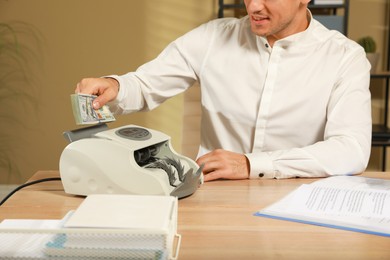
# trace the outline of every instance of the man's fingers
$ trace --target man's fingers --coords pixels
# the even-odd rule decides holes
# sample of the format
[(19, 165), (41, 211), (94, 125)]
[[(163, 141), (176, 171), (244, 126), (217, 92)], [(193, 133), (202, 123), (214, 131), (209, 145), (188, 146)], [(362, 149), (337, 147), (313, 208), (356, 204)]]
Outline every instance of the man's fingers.
[(214, 180), (221, 179), (223, 177), (220, 173), (220, 171), (214, 171), (204, 174), (204, 180), (205, 182)]
[(249, 177), (249, 162), (245, 155), (224, 150), (220, 149), (217, 149), (200, 157), (196, 162), (200, 165), (204, 164), (203, 172), (205, 181), (220, 179), (245, 179)]
[(78, 82), (75, 89), (75, 93), (92, 94), (97, 94), (98, 88), (97, 84), (94, 81), (94, 79), (86, 78), (85, 78)]
[(100, 108), (108, 102), (110, 101), (110, 99), (108, 93), (106, 94), (100, 95), (95, 98), (93, 102), (93, 105), (94, 109), (98, 109)]
[(206, 173), (212, 172), (221, 167), (219, 166), (218, 162), (208, 161), (204, 163), (203, 172)]
[(77, 84), (75, 89), (75, 93), (80, 93), (93, 95), (97, 95), (97, 99), (94, 99), (93, 106), (94, 109), (99, 109), (107, 103), (115, 99), (118, 93), (119, 89), (119, 82), (112, 78), (84, 78)]

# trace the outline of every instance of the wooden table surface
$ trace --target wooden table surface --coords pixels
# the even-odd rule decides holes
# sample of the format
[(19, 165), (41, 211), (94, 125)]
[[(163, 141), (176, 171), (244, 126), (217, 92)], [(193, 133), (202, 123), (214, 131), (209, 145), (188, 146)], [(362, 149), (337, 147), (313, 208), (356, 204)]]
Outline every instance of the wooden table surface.
[[(285, 180), (259, 180), (217, 181), (205, 183), (190, 197), (179, 200), (178, 221), (178, 233), (183, 236), (178, 259), (328, 259), (390, 259), (390, 238), (299, 223), (254, 216), (255, 212), (273, 203), (304, 183), (310, 183), (318, 179), (289, 179)], [(16, 193), (5, 203), (0, 208), (0, 221), (4, 219), (61, 219), (70, 210), (76, 209), (83, 199), (82, 197), (65, 194), (60, 180), (38, 184), (24, 188)], [(59, 176), (58, 171), (39, 171), (30, 180)], [(390, 179), (390, 173), (365, 173), (361, 176)]]

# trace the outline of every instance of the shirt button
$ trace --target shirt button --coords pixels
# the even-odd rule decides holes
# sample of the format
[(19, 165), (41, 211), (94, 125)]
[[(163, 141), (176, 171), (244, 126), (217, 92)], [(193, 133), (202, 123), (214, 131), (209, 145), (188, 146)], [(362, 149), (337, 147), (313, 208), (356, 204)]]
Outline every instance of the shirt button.
[(260, 177), (264, 177), (264, 173), (259, 173), (258, 177), (259, 176)]

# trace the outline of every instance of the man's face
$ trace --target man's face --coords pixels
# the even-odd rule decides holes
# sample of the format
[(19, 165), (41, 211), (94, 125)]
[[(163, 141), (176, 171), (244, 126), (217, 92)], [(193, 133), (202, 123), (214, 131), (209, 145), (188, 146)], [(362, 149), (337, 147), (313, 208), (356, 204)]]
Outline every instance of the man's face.
[(283, 38), (301, 31), (305, 30), (308, 24), (306, 16), (306, 11), (307, 5), (310, 0), (244, 0), (251, 24), (251, 30), (257, 35), (266, 37), (275, 40)]

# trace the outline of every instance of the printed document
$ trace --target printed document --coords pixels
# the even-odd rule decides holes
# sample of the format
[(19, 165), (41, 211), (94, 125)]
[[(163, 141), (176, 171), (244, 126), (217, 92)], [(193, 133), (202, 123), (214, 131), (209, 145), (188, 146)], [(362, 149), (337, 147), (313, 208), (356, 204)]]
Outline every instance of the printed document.
[(266, 208), (255, 213), (256, 216), (261, 216), (294, 221), (343, 229), (386, 236), (390, 236), (390, 180), (377, 179), (354, 176), (337, 176), (320, 180), (310, 184), (304, 184), (281, 200)]

